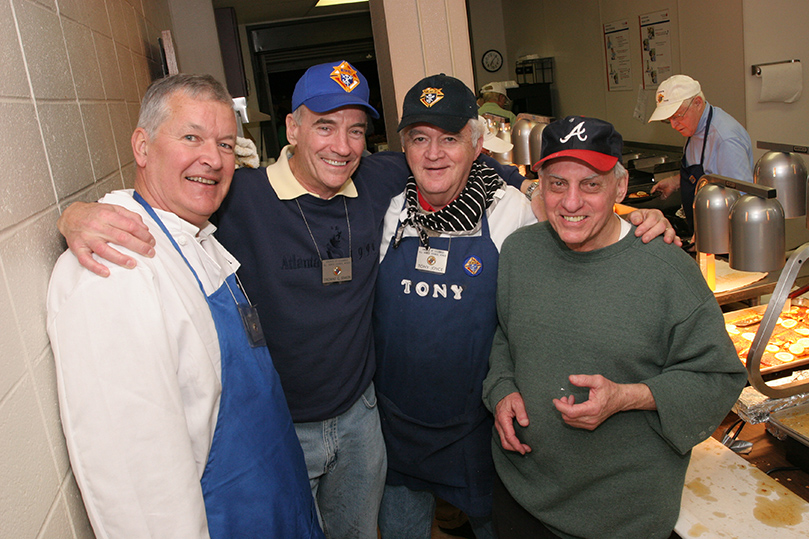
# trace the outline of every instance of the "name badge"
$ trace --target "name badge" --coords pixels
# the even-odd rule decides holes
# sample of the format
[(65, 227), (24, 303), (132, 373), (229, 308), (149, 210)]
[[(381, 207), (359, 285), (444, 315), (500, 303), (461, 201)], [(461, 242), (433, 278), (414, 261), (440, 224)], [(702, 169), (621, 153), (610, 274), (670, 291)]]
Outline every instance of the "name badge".
[(419, 246), (416, 260), (415, 269), (426, 272), (437, 274), (445, 274), (449, 251), (434, 248), (428, 249), (422, 246)]
[(248, 304), (237, 303), (237, 307), (248, 337), (250, 343), (253, 348), (266, 346), (266, 342), (256, 308)]
[(352, 260), (349, 256), (344, 258), (326, 259), (322, 261), (322, 281), (323, 285), (345, 282), (352, 280)]

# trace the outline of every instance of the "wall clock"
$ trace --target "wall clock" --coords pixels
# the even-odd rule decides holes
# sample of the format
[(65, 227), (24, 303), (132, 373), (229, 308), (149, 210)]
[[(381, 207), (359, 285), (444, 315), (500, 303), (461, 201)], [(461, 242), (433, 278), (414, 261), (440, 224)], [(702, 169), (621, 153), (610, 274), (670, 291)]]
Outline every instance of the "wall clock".
[(482, 64), (485, 70), (489, 72), (494, 72), (498, 71), (501, 67), (503, 63), (503, 59), (502, 54), (498, 51), (494, 49), (490, 49), (483, 54), (482, 60)]

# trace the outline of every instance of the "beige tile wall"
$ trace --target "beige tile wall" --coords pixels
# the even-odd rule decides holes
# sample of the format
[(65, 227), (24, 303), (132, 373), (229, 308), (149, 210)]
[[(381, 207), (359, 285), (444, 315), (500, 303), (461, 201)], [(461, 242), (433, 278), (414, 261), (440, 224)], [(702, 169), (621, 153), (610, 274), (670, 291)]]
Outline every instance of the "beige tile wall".
[(59, 419), (53, 364), (45, 326), (45, 297), (51, 267), (65, 246), (55, 228), (60, 209), (74, 200), (95, 200), (107, 191), (130, 185), (135, 176), (129, 138), (137, 119), (138, 104), (153, 75), (160, 72), (158, 40), (161, 30), (172, 29), (167, 0), (0, 0), (0, 249), (0, 538), (93, 538), (69, 464)]

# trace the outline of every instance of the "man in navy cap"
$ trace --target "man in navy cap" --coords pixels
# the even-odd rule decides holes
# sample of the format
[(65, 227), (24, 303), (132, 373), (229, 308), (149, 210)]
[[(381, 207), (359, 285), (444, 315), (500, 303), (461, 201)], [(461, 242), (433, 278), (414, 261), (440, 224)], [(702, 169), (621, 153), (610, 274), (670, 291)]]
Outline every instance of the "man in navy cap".
[(500, 257), (497, 300), (498, 322), (482, 397), (495, 416), (494, 461), (499, 478), (494, 487), (494, 523), (500, 539), (532, 537), (623, 537), (668, 538), (676, 522), (691, 448), (712, 434), (728, 411), (746, 382), (746, 373), (725, 330), (722, 312), (692, 259), (680, 249), (656, 239), (645, 245), (631, 233), (633, 227), (613, 213), (613, 204), (623, 199), (627, 188), (627, 173), (620, 163), (622, 139), (609, 123), (591, 118), (571, 116), (548, 125), (542, 135), (542, 157), (533, 167), (539, 170), (539, 189), (548, 221), (516, 231), (504, 243)]
[(496, 325), (495, 296), (499, 248), (506, 236), (518, 228), (536, 222), (529, 200), (515, 187), (507, 186), (496, 170), (479, 158), (487, 125), (479, 120), (475, 95), (461, 80), (441, 74), (423, 78), (406, 93), (399, 130), (411, 174), (404, 191), (391, 201), (384, 224), (374, 308), (374, 326), (377, 357), (376, 385), (388, 458), (388, 471), (379, 524), (383, 539), (429, 539), (436, 496), (467, 513), (477, 539), (491, 537), (491, 492), (494, 473), (491, 456), (492, 420), (481, 399), (481, 387), (488, 368), (488, 355)]

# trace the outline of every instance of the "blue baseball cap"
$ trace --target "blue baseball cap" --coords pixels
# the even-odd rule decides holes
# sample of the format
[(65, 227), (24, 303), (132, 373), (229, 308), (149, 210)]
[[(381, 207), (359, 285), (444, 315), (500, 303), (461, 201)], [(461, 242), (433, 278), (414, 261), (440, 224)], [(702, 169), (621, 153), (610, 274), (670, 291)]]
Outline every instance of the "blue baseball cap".
[(310, 67), (299, 80), (296, 84), (292, 99), (292, 111), (296, 110), (299, 106), (304, 105), (312, 111), (318, 113), (326, 113), (345, 106), (354, 105), (365, 107), (373, 119), (379, 118), (379, 114), (369, 103), (370, 88), (365, 77), (346, 61), (321, 64)]

